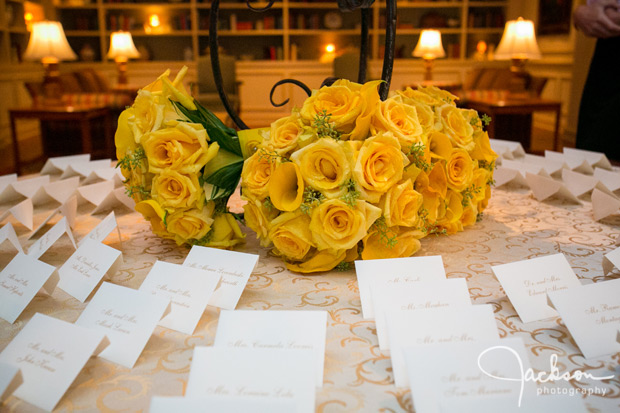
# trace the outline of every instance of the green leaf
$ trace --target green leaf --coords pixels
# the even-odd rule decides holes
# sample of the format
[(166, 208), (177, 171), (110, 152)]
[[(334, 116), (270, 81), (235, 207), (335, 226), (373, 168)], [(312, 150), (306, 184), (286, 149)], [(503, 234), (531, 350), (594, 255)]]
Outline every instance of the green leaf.
[(233, 193), (237, 186), (239, 181), (243, 164), (243, 160), (239, 160), (239, 161), (229, 164), (217, 170), (204, 178), (205, 183), (205, 193), (207, 200), (211, 200), (226, 197)]

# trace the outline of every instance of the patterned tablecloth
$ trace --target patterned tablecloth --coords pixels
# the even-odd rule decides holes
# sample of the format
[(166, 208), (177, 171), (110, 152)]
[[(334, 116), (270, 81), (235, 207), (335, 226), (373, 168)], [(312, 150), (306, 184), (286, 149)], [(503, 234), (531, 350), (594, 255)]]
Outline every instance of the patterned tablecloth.
[[(590, 202), (580, 205), (566, 204), (559, 201), (539, 202), (525, 189), (496, 189), (482, 221), (464, 232), (451, 236), (431, 236), (422, 240), (422, 249), (417, 255), (442, 255), (448, 278), (466, 278), (473, 304), (489, 303), (493, 306), (500, 337), (520, 337), (524, 340), (532, 368), (548, 372), (550, 355), (557, 354), (559, 371), (584, 371), (599, 377), (616, 373), (615, 379), (602, 382), (572, 381), (563, 385), (576, 398), (582, 398), (592, 412), (620, 412), (620, 353), (596, 359), (585, 360), (560, 318), (523, 324), (492, 273), (490, 266), (562, 252), (584, 285), (620, 277), (619, 269), (605, 277), (602, 268), (603, 254), (613, 250), (620, 231), (620, 216), (616, 215), (601, 222), (593, 222)], [(392, 412), (413, 410), (410, 390), (394, 387), (389, 353), (379, 350), (374, 321), (363, 320), (355, 272), (333, 272), (315, 276), (303, 276), (289, 272), (278, 259), (259, 246), (251, 233), (241, 251), (260, 255), (259, 262), (236, 309), (267, 310), (327, 310), (328, 318), (324, 386), (317, 390), (316, 410), (320, 412)], [(183, 396), (187, 383), (194, 346), (209, 346), (213, 344), (218, 321), (218, 308), (208, 307), (192, 336), (158, 327), (132, 370), (97, 358), (91, 358), (57, 406), (57, 411), (147, 411), (152, 395)], [(117, 217), (122, 235), (122, 243), (112, 234), (105, 242), (123, 251), (124, 265), (110, 280), (114, 283), (137, 289), (157, 259), (181, 264), (189, 250), (153, 236), (146, 222), (136, 213), (118, 211)], [(51, 297), (37, 296), (13, 325), (0, 319), (0, 350), (4, 348), (32, 317), (39, 312), (71, 322), (76, 320), (86, 306), (57, 288)], [(40, 259), (59, 267), (72, 253), (66, 236)], [(104, 216), (90, 217), (88, 207), (81, 207), (75, 234), (79, 240)], [(11, 396), (1, 407), (1, 411), (38, 411), (34, 407)], [(0, 268), (4, 267), (14, 255), (6, 243), (0, 250)], [(32, 244), (24, 227), (17, 225), (18, 234), (25, 248)], [(50, 210), (35, 210), (35, 225), (43, 220)], [(583, 395), (579, 390), (596, 388), (599, 394)]]

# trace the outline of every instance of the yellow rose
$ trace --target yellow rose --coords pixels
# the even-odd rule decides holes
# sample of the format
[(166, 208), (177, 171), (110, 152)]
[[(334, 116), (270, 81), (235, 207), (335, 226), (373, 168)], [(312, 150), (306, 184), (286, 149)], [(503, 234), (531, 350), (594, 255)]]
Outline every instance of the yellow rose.
[(297, 112), (289, 116), (279, 119), (271, 124), (269, 138), (265, 141), (265, 145), (279, 154), (284, 154), (293, 149), (297, 144), (298, 138), (303, 132), (303, 125)]
[(163, 125), (164, 117), (165, 103), (159, 103), (158, 96), (152, 94), (150, 91), (142, 89), (138, 93), (136, 98), (132, 106), (133, 110), (127, 120), (127, 125), (131, 128), (136, 143), (139, 143), (143, 135), (158, 130)]
[(440, 131), (447, 135), (450, 139), (453, 145), (457, 147), (462, 148), (468, 151), (473, 149), (475, 145), (473, 141), (473, 127), (466, 119), (461, 112), (462, 110), (451, 105), (444, 105), (436, 108), (436, 112), (439, 119)]
[(449, 159), (446, 164), (446, 171), (448, 187), (458, 192), (465, 190), (471, 183), (473, 178), (474, 163), (466, 150), (460, 149), (454, 149)]
[(345, 191), (344, 184), (351, 176), (351, 160), (353, 156), (353, 151), (347, 143), (343, 142), (337, 142), (330, 138), (323, 138), (293, 153), (291, 159), (295, 164), (299, 166), (305, 181), (313, 188), (322, 192), (329, 198), (336, 198), (341, 196)]
[(418, 91), (427, 95), (443, 103), (441, 104), (447, 103), (455, 105), (455, 101), (459, 99), (458, 97), (445, 90), (438, 88), (434, 86), (430, 86), (426, 87), (418, 87)]
[(152, 197), (164, 208), (191, 208), (195, 207), (201, 209), (204, 201), (204, 194), (201, 189), (197, 174), (182, 174), (170, 169), (165, 169), (153, 178), (151, 193)]
[(390, 229), (390, 237), (395, 237), (395, 243), (391, 247), (386, 244), (385, 240), (381, 238), (381, 234), (377, 231), (373, 231), (366, 236), (363, 240), (364, 247), (362, 253), (362, 259), (367, 260), (373, 259), (396, 258), (402, 258), (411, 256), (417, 252), (421, 246), (419, 239), (425, 236), (423, 232), (406, 228), (394, 227)]
[(280, 215), (271, 222), (271, 227), (269, 233), (269, 237), (273, 243), (277, 254), (282, 255), (290, 260), (297, 261), (302, 261), (313, 246), (312, 237), (309, 226), (310, 224), (310, 216), (299, 211), (294, 212), (287, 212)]
[(135, 209), (144, 216), (144, 218), (150, 222), (153, 232), (157, 235), (165, 238), (174, 239), (174, 236), (167, 231), (163, 220), (167, 212), (154, 200), (147, 200), (136, 203)]
[(316, 251), (312, 257), (301, 263), (286, 263), (287, 268), (291, 271), (306, 273), (328, 271), (332, 269), (346, 259), (346, 252), (342, 250), (323, 250), (321, 251)]
[(380, 132), (392, 132), (403, 147), (409, 147), (415, 143), (424, 142), (422, 136), (423, 130), (418, 119), (416, 108), (410, 105), (404, 103), (399, 99), (395, 97), (391, 97), (382, 102), (377, 105), (371, 124), (371, 133), (375, 135)]
[(368, 82), (363, 85), (346, 80), (340, 79), (331, 86), (325, 86), (318, 90), (313, 92), (312, 96), (306, 99), (300, 111), (301, 116), (305, 124), (310, 125), (314, 122), (317, 115), (328, 114), (331, 122), (336, 130), (342, 133), (342, 139), (362, 140), (366, 138), (370, 127), (370, 119), (380, 99), (377, 88), (381, 81), (374, 81)]
[(366, 234), (371, 225), (381, 216), (381, 210), (378, 208), (364, 201), (358, 201), (355, 208), (352, 208), (341, 200), (333, 199), (322, 203), (312, 211), (312, 216), (310, 224), (310, 229), (312, 232), (312, 236), (318, 250), (331, 249), (346, 250), (351, 248), (357, 244)]
[(248, 201), (243, 205), (244, 217), (246, 226), (253, 230), (256, 234), (261, 246), (266, 247), (271, 246), (271, 241), (269, 238), (269, 227), (270, 221), (274, 219), (278, 214), (278, 212), (274, 207), (269, 208), (265, 207), (264, 203), (258, 200), (252, 198), (242, 197), (244, 199)]
[[(426, 172), (421, 171), (416, 178), (414, 188), (422, 195), (423, 201), (419, 214), (422, 215), (424, 212), (424, 217), (427, 223), (433, 224), (436, 220), (440, 201), (444, 200), (443, 199), (439, 192), (443, 191), (443, 187), (431, 187), (430, 184), (429, 176)], [(443, 168), (439, 162), (434, 165), (433, 171), (439, 166), (442, 170)], [(437, 186), (437, 180), (435, 180), (433, 185)]]
[(201, 210), (194, 208), (177, 210), (168, 215), (166, 220), (167, 224), (167, 230), (173, 235), (178, 246), (190, 240), (201, 240), (209, 232), (214, 221), (212, 217), (214, 208), (214, 202), (209, 202)]
[(477, 221), (478, 212), (476, 204), (471, 203), (470, 202), (466, 208), (464, 208), (463, 213), (460, 220), (462, 224), (463, 227), (468, 226), (470, 226), (476, 223)]
[(360, 198), (368, 201), (374, 203), (378, 202), (382, 194), (386, 192), (402, 178), (404, 167), (408, 164), (408, 160), (401, 151), (400, 145), (397, 139), (390, 133), (384, 133), (366, 140), (360, 150), (357, 156), (353, 171), (353, 176), (361, 194)]
[(181, 173), (197, 174), (203, 166), (217, 155), (219, 148), (218, 143), (207, 144), (207, 135), (205, 129), (201, 125), (179, 122), (175, 127), (162, 129), (143, 136), (143, 145), (149, 164), (149, 172), (158, 173), (167, 168), (175, 170)]
[(418, 211), (423, 202), (422, 195), (418, 192), (414, 190), (412, 181), (408, 180), (400, 184), (396, 185), (389, 190), (382, 199), (380, 206), (383, 211), (387, 226), (400, 226), (413, 227), (417, 225), (418, 221)]
[(440, 218), (437, 222), (437, 224), (442, 226), (454, 223), (460, 220), (463, 212), (463, 196), (459, 193), (453, 190), (449, 190), (445, 199), (445, 201), (440, 207), (439, 214)]
[(448, 136), (440, 132), (434, 131), (429, 136), (429, 144), (430, 156), (433, 161), (440, 160), (446, 161), (450, 156), (452, 152), (453, 147)]
[(474, 187), (472, 195), (474, 203), (478, 203), (484, 199), (486, 193), (485, 189), (491, 178), (491, 172), (485, 169), (479, 168), (474, 171), (473, 176), (472, 183)]
[(304, 181), (299, 166), (291, 162), (280, 163), (273, 173), (269, 181), (268, 190), (270, 198), (272, 203), (278, 210), (291, 212), (299, 208), (303, 200), (304, 188)]
[(243, 234), (235, 218), (230, 213), (221, 213), (216, 216), (212, 225), (212, 234), (210, 235), (208, 240), (204, 245), (209, 247), (222, 248), (231, 248), (234, 246), (244, 242), (245, 238), (245, 234)]
[(496, 160), (498, 156), (492, 149), (490, 145), (490, 141), (487, 132), (475, 132), (473, 138), (475, 145), (473, 149), (470, 153), (472, 159), (482, 161), (490, 165)]
[(428, 106), (432, 107), (442, 105), (446, 103), (435, 97), (427, 93), (422, 89), (415, 90), (408, 87), (403, 91), (398, 93), (405, 97), (416, 101)]
[(269, 181), (279, 162), (264, 149), (260, 149), (244, 161), (241, 177), (243, 189), (248, 191), (253, 197), (261, 201), (268, 196), (269, 186)]

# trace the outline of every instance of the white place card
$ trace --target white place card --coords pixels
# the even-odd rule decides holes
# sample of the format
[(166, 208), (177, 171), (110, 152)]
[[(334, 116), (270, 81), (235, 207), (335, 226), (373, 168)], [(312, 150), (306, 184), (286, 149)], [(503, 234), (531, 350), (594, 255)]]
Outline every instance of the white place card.
[(49, 158), (44, 165), (40, 172), (42, 175), (51, 174), (58, 174), (62, 172), (71, 164), (82, 163), (90, 161), (90, 154), (78, 154), (80, 155), (75, 155), (55, 157)]
[(80, 201), (88, 202), (96, 206), (102, 203), (109, 193), (113, 191), (115, 187), (113, 181), (104, 181), (92, 184), (83, 186), (77, 189), (78, 194), (80, 198)]
[[(417, 413), (440, 413), (440, 402), (456, 403), (461, 400), (479, 399), (501, 395), (514, 404), (519, 405), (521, 401), (520, 390), (523, 385), (523, 397), (536, 396), (536, 385), (531, 381), (520, 382), (524, 372), (531, 367), (521, 338), (509, 338), (499, 340), (479, 341), (468, 343), (455, 343), (413, 346), (403, 350), (405, 357), (414, 407)], [(514, 379), (515, 380), (502, 380), (491, 376)]]
[(620, 246), (614, 250), (608, 253), (603, 256), (603, 265), (604, 275), (608, 275), (611, 271), (612, 272), (614, 267), (620, 269)]
[(442, 258), (441, 256), (429, 256), (427, 257), (415, 257), (388, 259), (369, 260), (363, 261), (361, 260), (355, 261), (355, 265), (363, 316), (366, 319), (374, 319), (374, 311), (371, 291), (373, 282), (388, 284), (403, 284), (414, 283), (422, 281), (445, 280), (446, 276)]
[(566, 153), (561, 153), (549, 150), (545, 150), (545, 158), (546, 158), (552, 161), (558, 161), (565, 162), (569, 169), (589, 175), (593, 174), (593, 168), (583, 157), (573, 156)]
[(538, 201), (542, 201), (552, 197), (556, 197), (562, 199), (579, 204), (581, 204), (581, 201), (567, 189), (563, 183), (547, 177), (526, 172), (526, 180), (535, 197)]
[(264, 413), (288, 413), (296, 411), (295, 400), (283, 400), (271, 399), (265, 400), (257, 397), (239, 399), (241, 398), (218, 396), (203, 396), (199, 397), (152, 397), (148, 413), (167, 413), (175, 411), (180, 412), (199, 412), (220, 413), (241, 412)]
[(440, 401), (441, 413), (451, 413), (455, 412), (464, 413), (495, 413), (499, 412), (504, 413), (544, 413), (551, 412), (574, 413), (588, 413), (582, 398), (576, 396), (550, 395), (545, 396), (539, 395), (524, 397), (520, 406), (514, 400), (514, 396), (499, 396), (495, 397), (466, 399), (458, 398), (449, 399)]
[(386, 314), (387, 326), (395, 385), (399, 387), (407, 387), (409, 383), (403, 352), (404, 348), (419, 345), (431, 345), (449, 343), (468, 343), (476, 341), (493, 340), (499, 339), (496, 323), (491, 305), (471, 305), (458, 307), (441, 308), (415, 311), (391, 311)]
[(92, 230), (82, 239), (78, 242), (78, 246), (80, 246), (89, 239), (94, 241), (103, 242), (111, 232), (115, 229), (117, 229), (119, 240), (121, 243), (121, 236), (115, 216), (114, 211), (112, 211)]
[(517, 158), (525, 156), (525, 151), (522, 146), (521, 143), (517, 142), (501, 140), (494, 139), (490, 139), (490, 144), (493, 151), (504, 158), (509, 159)]
[(217, 347), (195, 347), (186, 392), (186, 397), (213, 396), (222, 396), (239, 398), (258, 397), (267, 400), (294, 400), (297, 413), (313, 413), (315, 409), (315, 363), (310, 350), (303, 356), (299, 351), (276, 349), (252, 349)]
[(32, 199), (33, 205), (41, 205), (55, 201), (61, 204), (70, 198), (76, 191), (79, 185), (79, 177), (73, 177), (68, 179), (56, 181), (43, 186), (31, 197)]
[(106, 275), (112, 276), (123, 263), (122, 255), (120, 251), (99, 242), (92, 240), (88, 240), (79, 246), (69, 259), (60, 267), (58, 271), (60, 278), (58, 287), (77, 299), (83, 303)]
[(84, 177), (88, 176), (92, 171), (99, 169), (110, 167), (111, 163), (111, 159), (103, 159), (99, 160), (85, 162), (78, 162), (69, 164), (67, 168), (62, 172), (60, 179), (64, 179), (75, 176)]
[(64, 217), (49, 230), (30, 247), (28, 251), (28, 255), (36, 259), (40, 257), (65, 233), (70, 238), (71, 242), (75, 249), (77, 248), (73, 235), (68, 223), (67, 219)]
[(111, 167), (109, 168), (97, 169), (92, 171), (85, 179), (82, 184), (90, 184), (95, 183), (101, 181), (111, 180), (115, 183), (115, 187), (120, 187), (125, 179), (122, 173), (120, 168)]
[(616, 191), (620, 190), (620, 172), (614, 171), (610, 171), (600, 168), (595, 168), (593, 176), (596, 178), (611, 191)]
[(587, 161), (591, 166), (601, 168), (608, 170), (612, 170), (612, 165), (604, 153), (585, 150), (581, 149), (565, 147), (563, 150), (564, 154), (578, 159), (583, 159)]
[(564, 161), (555, 161), (548, 159), (543, 156), (536, 155), (530, 154), (526, 154), (523, 159), (523, 162), (536, 165), (541, 166), (544, 171), (550, 176), (555, 175), (559, 175), (563, 169), (569, 168)]
[(321, 387), (323, 383), (323, 378), (325, 351), (327, 315), (326, 311), (233, 311), (221, 310), (214, 345), (215, 347), (256, 349), (265, 348), (297, 350), (311, 350), (314, 354), (316, 377), (316, 386)]
[(504, 168), (511, 169), (517, 171), (525, 178), (527, 173), (538, 175), (545, 177), (550, 178), (549, 174), (544, 167), (545, 166), (535, 163), (527, 163), (523, 161), (519, 161), (503, 160), (501, 166)]
[(171, 312), (160, 321), (159, 325), (188, 334), (193, 333), (219, 281), (219, 277), (210, 276), (205, 270), (190, 268), (180, 265), (157, 261), (138, 290), (171, 300), (172, 304)]
[(32, 238), (38, 234), (40, 230), (46, 226), (55, 216), (60, 214), (66, 218), (70, 228), (74, 229), (77, 215), (77, 196), (72, 196), (59, 207), (57, 208), (41, 222), (37, 228), (28, 236), (28, 240)]
[(21, 371), (18, 367), (5, 363), (0, 363), (0, 404), (14, 392), (23, 382), (23, 377)]
[(402, 284), (388, 284), (376, 282), (371, 283), (372, 297), (375, 313), (375, 320), (378, 340), (381, 350), (389, 349), (389, 340), (386, 323), (386, 314), (392, 311), (412, 312), (429, 309), (468, 306), (472, 304), (465, 279), (461, 278)]
[(495, 170), (493, 174), (493, 178), (495, 182), (495, 187), (500, 187), (507, 184), (512, 184), (527, 187), (529, 187), (528, 183), (520, 172), (520, 171), (501, 166), (498, 166)]
[(613, 192), (604, 185), (595, 177), (572, 171), (568, 169), (564, 169), (562, 172), (562, 179), (566, 187), (571, 193), (577, 197), (581, 196), (590, 192), (596, 188), (613, 196)]
[(92, 355), (96, 355), (108, 345), (108, 341), (105, 336), (97, 331), (85, 328), (51, 317), (37, 313), (0, 354), (0, 362), (11, 364), (20, 368), (25, 382), (14, 392), (14, 395), (40, 408), (50, 411), (55, 407), (88, 360)]
[(92, 214), (97, 214), (102, 213), (119, 208), (126, 208), (134, 212), (135, 206), (135, 201), (126, 194), (124, 187), (119, 187), (108, 193), (105, 198), (101, 201), (91, 213)]
[(0, 204), (11, 202), (24, 198), (30, 198), (44, 185), (48, 184), (50, 180), (49, 176), (41, 176), (37, 177), (15, 181), (3, 189), (0, 193)]
[(550, 292), (563, 290), (581, 285), (578, 279), (564, 255), (560, 253), (491, 267), (523, 323), (527, 323), (557, 316), (557, 312), (548, 305), (546, 294)]
[(126, 287), (104, 282), (75, 323), (83, 327), (97, 330), (106, 335), (110, 341), (110, 345), (98, 355), (100, 357), (129, 368), (133, 368), (158, 323), (165, 314), (170, 311), (170, 300)]
[(582, 286), (578, 286), (564, 290), (549, 293), (549, 302), (559, 313), (585, 358), (589, 359), (613, 353), (620, 352), (620, 346), (618, 334), (620, 330), (620, 279), (616, 279)]
[(7, 218), (10, 214), (18, 221), (23, 225), (30, 230), (32, 230), (34, 225), (33, 219), (34, 211), (33, 205), (31, 199), (26, 199), (18, 204), (12, 207), (1, 216), (0, 217), (0, 222)]
[(190, 251), (183, 264), (185, 266), (201, 269), (208, 272), (209, 276), (215, 278), (221, 278), (221, 283), (218, 287), (209, 301), (209, 305), (229, 310), (235, 309), (250, 276), (255, 267), (258, 260), (258, 255), (242, 253), (199, 246), (193, 246)]
[(11, 184), (17, 181), (17, 174), (13, 173), (14, 174), (11, 174), (0, 176), (0, 200), (2, 199), (4, 192), (7, 188), (11, 187), (11, 190), (15, 191), (14, 190), (11, 186)]
[(618, 213), (620, 208), (620, 200), (617, 196), (611, 195), (603, 191), (599, 190), (595, 188), (592, 192), (591, 198), (592, 204), (593, 214), (594, 220), (598, 221), (603, 219), (611, 215)]
[(0, 273), (0, 317), (6, 320), (10, 323), (14, 323), (15, 321), (40, 290), (44, 289), (47, 293), (51, 294), (55, 288), (58, 282), (58, 275), (55, 267), (44, 263), (22, 253), (18, 253), (4, 269)]
[(6, 241), (9, 241), (15, 248), (19, 253), (24, 253), (22, 246), (13, 227), (11, 223), (6, 223), (0, 230), (0, 245)]

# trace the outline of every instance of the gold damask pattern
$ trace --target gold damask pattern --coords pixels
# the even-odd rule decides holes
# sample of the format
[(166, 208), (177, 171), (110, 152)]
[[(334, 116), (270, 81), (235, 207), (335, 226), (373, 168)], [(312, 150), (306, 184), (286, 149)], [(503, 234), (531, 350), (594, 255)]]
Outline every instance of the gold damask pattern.
[[(616, 215), (595, 223), (588, 201), (582, 206), (554, 201), (539, 203), (524, 189), (497, 189), (481, 222), (463, 232), (450, 236), (431, 236), (422, 240), (422, 249), (417, 255), (442, 255), (448, 278), (466, 278), (473, 303), (493, 305), (500, 337), (521, 337), (525, 342), (532, 368), (549, 372), (549, 356), (556, 353), (560, 370), (589, 372), (599, 377), (616, 372), (616, 378), (605, 382), (572, 381), (561, 385), (574, 389), (598, 388), (607, 390), (605, 396), (594, 394), (585, 397), (578, 393), (592, 412), (620, 411), (619, 353), (591, 361), (584, 359), (570, 334), (560, 319), (523, 324), (492, 273), (491, 266), (560, 252), (564, 254), (583, 283), (600, 282), (620, 276), (618, 269), (606, 278), (602, 269), (602, 255), (612, 250), (620, 233), (620, 217)], [(248, 242), (239, 251), (259, 254), (259, 262), (236, 309), (267, 310), (325, 310), (329, 313), (325, 361), (324, 387), (317, 390), (316, 412), (400, 412), (413, 410), (410, 391), (394, 387), (389, 353), (379, 349), (374, 322), (362, 319), (360, 301), (355, 272), (334, 272), (313, 276), (301, 276), (288, 271), (279, 259), (260, 247), (252, 235), (248, 235)], [(95, 411), (114, 412), (147, 411), (152, 395), (175, 396), (183, 395), (186, 387), (194, 345), (213, 345), (219, 310), (209, 306), (192, 336), (158, 327), (132, 370), (101, 359), (92, 358), (57, 406), (57, 411), (68, 412)], [(123, 251), (124, 264), (110, 281), (132, 288), (138, 288), (157, 259), (181, 264), (189, 250), (153, 236), (149, 227), (137, 213), (126, 211), (117, 217), (122, 234), (122, 246), (113, 233), (106, 243)], [(4, 348), (36, 311), (74, 323), (85, 306), (57, 288), (51, 297), (36, 297), (13, 325), (0, 319), (0, 349)], [(66, 237), (42, 257), (43, 261), (59, 267), (70, 255), (72, 250)], [(82, 209), (75, 232), (79, 240), (103, 217), (93, 218)], [(2, 411), (29, 412), (37, 409), (12, 396), (1, 407)], [(0, 252), (0, 265), (5, 266), (14, 254), (4, 245)], [(23, 227), (17, 226), (21, 241), (27, 247), (31, 244)], [(35, 224), (42, 221), (49, 210), (36, 211)]]

